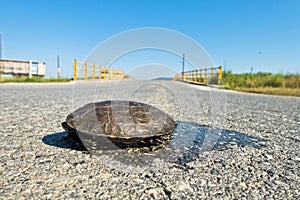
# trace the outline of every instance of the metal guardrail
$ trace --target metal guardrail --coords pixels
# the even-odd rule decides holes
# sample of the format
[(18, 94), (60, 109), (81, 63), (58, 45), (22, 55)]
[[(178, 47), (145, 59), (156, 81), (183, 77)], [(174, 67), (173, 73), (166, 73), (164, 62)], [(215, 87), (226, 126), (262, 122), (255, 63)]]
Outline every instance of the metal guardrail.
[(203, 84), (213, 84), (220, 85), (222, 81), (222, 66), (215, 68), (211, 68), (195, 70), (187, 71), (178, 74), (172, 79), (175, 80), (180, 80), (188, 82)]
[(74, 80), (82, 79), (87, 80), (91, 79), (94, 80), (119, 80), (123, 78), (124, 76), (124, 71), (119, 69), (111, 68), (104, 66), (93, 64), (85, 62), (78, 61), (75, 59), (73, 64), (74, 74)]

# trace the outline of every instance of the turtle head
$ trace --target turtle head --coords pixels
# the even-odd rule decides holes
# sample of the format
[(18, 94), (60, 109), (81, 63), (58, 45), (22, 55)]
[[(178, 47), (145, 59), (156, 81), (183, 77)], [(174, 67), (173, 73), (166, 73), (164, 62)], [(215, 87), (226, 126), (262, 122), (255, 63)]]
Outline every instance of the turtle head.
[(75, 125), (74, 116), (72, 112), (71, 114), (69, 114), (66, 118), (66, 122), (71, 128), (76, 129)]

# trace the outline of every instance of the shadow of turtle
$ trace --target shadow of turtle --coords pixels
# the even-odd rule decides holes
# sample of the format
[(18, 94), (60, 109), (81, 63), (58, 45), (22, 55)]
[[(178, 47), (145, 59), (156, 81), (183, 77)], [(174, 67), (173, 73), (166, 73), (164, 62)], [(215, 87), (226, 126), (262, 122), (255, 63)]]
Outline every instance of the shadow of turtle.
[(174, 132), (174, 136), (171, 142), (164, 151), (168, 152), (167, 155), (168, 159), (172, 158), (174, 162), (181, 163), (185, 163), (200, 157), (202, 154), (204, 152), (216, 150), (217, 151), (222, 151), (233, 148), (237, 148), (249, 146), (258, 149), (263, 148), (267, 146), (267, 140), (262, 138), (249, 135), (245, 133), (242, 133), (232, 130), (213, 128), (203, 125), (198, 124), (193, 122), (188, 122), (182, 121), (177, 123), (177, 128)]
[(67, 132), (63, 131), (65, 132), (61, 132), (49, 134), (43, 137), (42, 140), (43, 143), (49, 145), (49, 146), (53, 146), (61, 148), (76, 150), (81, 151), (86, 151), (86, 149), (82, 145), (77, 143), (72, 140), (70, 140), (67, 136)]
[[(230, 148), (238, 148), (248, 146), (259, 149), (267, 146), (267, 140), (257, 137), (231, 130), (211, 128), (207, 126), (198, 124), (193, 122), (177, 121), (177, 128), (174, 132), (172, 139), (164, 148), (156, 150), (154, 153), (155, 157), (171, 162), (182, 163), (187, 163), (200, 157), (204, 151), (213, 151), (211, 150), (223, 151)], [(84, 146), (69, 139), (66, 132), (60, 132), (58, 133), (54, 133), (44, 136), (42, 140), (45, 144), (56, 147), (82, 151), (86, 151)], [(116, 150), (123, 150), (119, 148), (115, 148), (115, 150), (102, 150), (100, 154), (103, 155), (107, 154), (113, 157)], [(126, 159), (126, 155), (127, 151), (125, 149), (124, 154), (117, 153), (121, 155), (121, 159)], [(128, 153), (130, 157), (132, 157), (132, 153)]]

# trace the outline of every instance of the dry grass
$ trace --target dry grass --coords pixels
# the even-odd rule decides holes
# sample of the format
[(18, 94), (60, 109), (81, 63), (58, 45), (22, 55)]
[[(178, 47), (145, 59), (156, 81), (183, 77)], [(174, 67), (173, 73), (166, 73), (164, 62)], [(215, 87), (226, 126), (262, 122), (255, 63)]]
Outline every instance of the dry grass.
[(258, 88), (235, 88), (234, 90), (238, 91), (247, 92), (255, 93), (266, 94), (274, 95), (289, 96), (295, 96), (300, 97), (300, 88), (283, 88), (265, 87), (262, 87)]
[(0, 77), (0, 83), (43, 83), (60, 82), (68, 82), (72, 80), (68, 78), (50, 78), (32, 77), (31, 79), (27, 77), (22, 77), (6, 78)]

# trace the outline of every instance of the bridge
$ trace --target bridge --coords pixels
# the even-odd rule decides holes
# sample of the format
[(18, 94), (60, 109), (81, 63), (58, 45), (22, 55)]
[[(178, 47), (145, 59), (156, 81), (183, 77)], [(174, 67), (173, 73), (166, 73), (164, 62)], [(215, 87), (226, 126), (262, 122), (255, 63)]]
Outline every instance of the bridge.
[[(117, 69), (112, 67), (102, 66), (98, 64), (94, 64), (86, 62), (78, 61), (75, 59), (73, 63), (74, 80), (116, 80), (127, 79), (130, 77), (125, 74), (124, 70)], [(196, 69), (188, 71), (184, 71), (175, 75), (172, 80), (180, 80), (185, 82), (198, 84), (209, 85), (222, 85), (222, 66), (218, 66), (220, 67), (215, 67), (199, 69)]]

